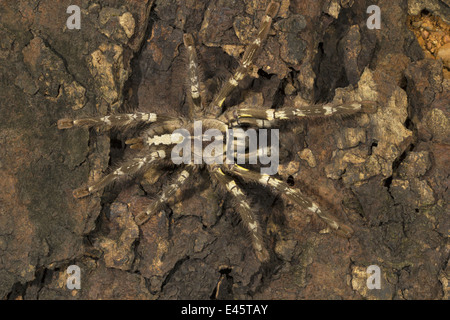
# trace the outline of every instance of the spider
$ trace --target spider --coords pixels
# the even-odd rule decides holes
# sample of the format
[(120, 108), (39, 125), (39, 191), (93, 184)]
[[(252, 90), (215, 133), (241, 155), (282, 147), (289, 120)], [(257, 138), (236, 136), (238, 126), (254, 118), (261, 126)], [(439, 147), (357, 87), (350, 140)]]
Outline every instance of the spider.
[[(374, 113), (377, 109), (376, 103), (371, 101), (351, 102), (339, 105), (330, 103), (299, 108), (261, 109), (256, 106), (253, 108), (224, 110), (224, 101), (249, 72), (257, 55), (268, 35), (272, 22), (278, 11), (280, 5), (274, 1), (269, 3), (253, 42), (246, 47), (239, 66), (224, 84), (209, 104), (204, 101), (199, 76), (197, 56), (193, 34), (184, 34), (183, 39), (188, 58), (188, 80), (189, 118), (175, 118), (161, 114), (140, 112), (79, 119), (59, 119), (58, 129), (66, 129), (78, 126), (117, 128), (144, 126), (143, 133), (139, 137), (125, 141), (130, 148), (139, 150), (138, 155), (124, 163), (119, 167), (98, 181), (73, 191), (75, 198), (82, 198), (98, 191), (115, 181), (144, 172), (152, 166), (167, 163), (170, 152), (179, 141), (174, 141), (172, 133), (178, 129), (186, 129), (191, 132), (196, 121), (201, 121), (204, 129), (215, 129), (226, 135), (227, 130), (235, 128), (253, 128), (257, 130), (276, 127), (279, 122), (312, 117), (354, 114), (359, 112)], [(199, 170), (207, 170), (212, 181), (235, 199), (237, 205), (236, 209), (243, 223), (250, 233), (252, 245), (257, 258), (262, 262), (267, 262), (270, 256), (263, 239), (263, 232), (255, 212), (235, 176), (246, 182), (256, 183), (272, 190), (315, 214), (324, 221), (339, 235), (350, 237), (353, 232), (352, 228), (342, 223), (332, 215), (320, 209), (318, 205), (302, 194), (300, 190), (290, 187), (289, 184), (271, 175), (254, 171), (234, 163), (217, 163), (207, 164), (191, 164), (180, 165), (174, 181), (166, 185), (159, 196), (145, 211), (138, 214), (135, 218), (138, 225), (145, 223), (151, 216), (157, 213), (170, 198), (174, 196), (177, 190), (188, 183)], [(227, 140), (223, 139), (223, 149), (227, 148)], [(191, 136), (191, 140), (196, 138)]]

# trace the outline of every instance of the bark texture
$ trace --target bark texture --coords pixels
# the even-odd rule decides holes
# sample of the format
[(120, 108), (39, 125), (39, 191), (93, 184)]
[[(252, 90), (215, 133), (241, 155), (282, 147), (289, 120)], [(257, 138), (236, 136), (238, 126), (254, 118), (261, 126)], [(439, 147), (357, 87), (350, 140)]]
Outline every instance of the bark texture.
[[(207, 176), (200, 173), (189, 187), (178, 191), (175, 201), (139, 228), (133, 218), (153, 201), (164, 184), (172, 178), (173, 170), (152, 170), (128, 183), (113, 186), (96, 195), (77, 201), (71, 191), (103, 175), (109, 168), (131, 153), (122, 143), (134, 133), (83, 129), (57, 130), (57, 119), (135, 110), (178, 116), (187, 116), (186, 82), (187, 68), (182, 42), (185, 31), (195, 35), (207, 98), (211, 99), (220, 84), (238, 65), (240, 55), (251, 40), (269, 1), (194, 0), (20, 1), (0, 1), (0, 293), (2, 299), (449, 299), (449, 239), (450, 97), (448, 1), (280, 0), (280, 10), (252, 73), (226, 101), (226, 105), (273, 107), (335, 101), (372, 100), (380, 102), (378, 113), (333, 120), (296, 123), (280, 130), (281, 158), (279, 177), (307, 194), (323, 208), (350, 224), (356, 233), (349, 239), (339, 238), (313, 215), (256, 185), (243, 185), (259, 212), (271, 258), (269, 263), (259, 263), (229, 195), (215, 192)], [(67, 266), (76, 265), (82, 269), (81, 290), (67, 290)], [(67, 6), (75, 4), (81, 8), (81, 30), (67, 29)], [(381, 271), (381, 290), (367, 289), (368, 266), (377, 264)], [(381, 30), (367, 28), (368, 6), (375, 4), (381, 8)]]

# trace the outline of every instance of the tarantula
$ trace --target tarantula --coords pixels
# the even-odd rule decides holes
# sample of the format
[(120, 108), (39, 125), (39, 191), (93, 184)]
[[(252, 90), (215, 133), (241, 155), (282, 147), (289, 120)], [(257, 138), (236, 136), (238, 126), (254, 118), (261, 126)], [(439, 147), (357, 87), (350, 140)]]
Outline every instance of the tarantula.
[[(58, 129), (66, 129), (76, 126), (95, 126), (118, 127), (148, 125), (140, 136), (126, 141), (131, 148), (140, 150), (139, 155), (123, 164), (112, 172), (93, 184), (74, 190), (73, 194), (78, 199), (98, 191), (116, 180), (143, 172), (150, 167), (166, 161), (173, 147), (181, 141), (172, 134), (175, 130), (184, 128), (192, 132), (195, 121), (201, 120), (204, 128), (218, 130), (226, 136), (229, 129), (245, 127), (260, 130), (266, 128), (274, 128), (279, 121), (339, 114), (353, 114), (359, 112), (372, 113), (376, 111), (376, 103), (368, 101), (346, 103), (341, 105), (331, 104), (316, 105), (300, 108), (264, 109), (255, 108), (223, 110), (224, 101), (239, 83), (249, 72), (257, 54), (268, 35), (272, 22), (278, 11), (280, 4), (270, 1), (255, 38), (246, 48), (239, 66), (234, 73), (223, 85), (209, 105), (204, 102), (199, 76), (197, 55), (193, 35), (184, 34), (183, 40), (188, 56), (188, 76), (189, 118), (175, 118), (159, 114), (140, 112), (79, 119), (59, 119)], [(160, 210), (169, 198), (173, 197), (176, 191), (190, 180), (197, 170), (207, 170), (211, 179), (229, 193), (236, 201), (238, 211), (242, 221), (250, 233), (254, 250), (258, 259), (263, 262), (268, 260), (269, 254), (263, 240), (263, 232), (254, 210), (242, 189), (233, 177), (238, 177), (247, 182), (254, 182), (269, 188), (317, 215), (339, 234), (348, 237), (352, 234), (353, 230), (330, 214), (323, 211), (313, 202), (296, 189), (290, 187), (287, 183), (268, 174), (262, 174), (233, 163), (225, 163), (223, 161), (209, 164), (192, 164), (181, 165), (174, 181), (164, 187), (160, 195), (146, 210), (135, 217), (137, 223), (141, 225)], [(227, 148), (228, 139), (223, 139), (223, 150)], [(187, 141), (200, 139), (191, 134)], [(250, 156), (248, 151), (246, 158)]]

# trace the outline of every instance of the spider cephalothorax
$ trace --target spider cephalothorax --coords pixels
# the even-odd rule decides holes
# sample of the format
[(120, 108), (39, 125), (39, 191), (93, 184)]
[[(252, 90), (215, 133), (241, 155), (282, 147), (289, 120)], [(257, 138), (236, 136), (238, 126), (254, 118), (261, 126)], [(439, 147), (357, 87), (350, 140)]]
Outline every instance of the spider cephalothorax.
[[(210, 104), (205, 103), (200, 84), (197, 57), (193, 36), (189, 34), (183, 35), (189, 61), (187, 70), (189, 87), (188, 91), (190, 110), (188, 118), (176, 118), (154, 113), (142, 113), (122, 114), (80, 119), (62, 119), (58, 121), (58, 128), (65, 129), (75, 126), (95, 126), (118, 127), (148, 125), (140, 136), (127, 141), (131, 148), (139, 150), (139, 155), (123, 164), (118, 168), (95, 183), (74, 191), (74, 196), (78, 198), (86, 196), (100, 190), (116, 180), (141, 173), (152, 166), (168, 161), (173, 150), (181, 141), (201, 139), (194, 134), (194, 124), (200, 120), (203, 130), (213, 129), (223, 134), (222, 151), (226, 151), (229, 144), (234, 142), (227, 140), (228, 130), (241, 127), (257, 129), (276, 128), (280, 121), (297, 119), (301, 118), (365, 112), (371, 113), (376, 111), (376, 104), (370, 101), (354, 102), (339, 105), (333, 104), (316, 105), (300, 108), (263, 109), (256, 106), (252, 108), (223, 110), (224, 101), (239, 83), (248, 73), (259, 50), (266, 39), (279, 6), (276, 2), (270, 2), (255, 38), (251, 44), (247, 46), (239, 66), (232, 76), (225, 82)], [(174, 181), (164, 187), (158, 198), (143, 212), (136, 216), (136, 223), (142, 224), (158, 211), (174, 195), (177, 190), (188, 182), (197, 170), (207, 170), (211, 179), (229, 193), (236, 201), (236, 210), (240, 215), (242, 221), (250, 233), (254, 250), (259, 261), (268, 261), (269, 255), (263, 240), (263, 233), (254, 210), (241, 187), (234, 177), (238, 177), (244, 181), (256, 183), (269, 188), (317, 215), (339, 234), (350, 237), (352, 229), (321, 209), (298, 190), (272, 175), (251, 170), (237, 164), (224, 161), (218, 161), (210, 164), (182, 163)], [(190, 135), (182, 139), (173, 133), (183, 129)], [(247, 150), (243, 158), (252, 156)]]

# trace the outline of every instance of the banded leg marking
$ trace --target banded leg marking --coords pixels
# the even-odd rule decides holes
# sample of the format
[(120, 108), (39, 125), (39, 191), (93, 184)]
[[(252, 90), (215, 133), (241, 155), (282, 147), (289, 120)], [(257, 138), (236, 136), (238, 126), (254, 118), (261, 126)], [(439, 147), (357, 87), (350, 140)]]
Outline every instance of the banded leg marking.
[(231, 127), (237, 127), (246, 126), (260, 128), (260, 129), (267, 128), (271, 128), (275, 125), (275, 120), (267, 120), (267, 114), (264, 113), (264, 110), (252, 109), (245, 109), (251, 111), (244, 114), (238, 110), (230, 110), (223, 113), (218, 119), (222, 121)]
[(180, 172), (177, 176), (176, 180), (172, 183), (166, 186), (163, 190), (159, 198), (152, 202), (152, 204), (147, 208), (145, 212), (143, 212), (136, 216), (135, 220), (138, 225), (141, 225), (147, 221), (152, 215), (156, 214), (167, 201), (175, 195), (176, 191), (180, 189), (189, 179), (193, 170), (193, 166), (188, 166)]
[(353, 231), (350, 227), (338, 221), (335, 217), (328, 213), (324, 212), (312, 201), (303, 195), (299, 190), (292, 188), (285, 182), (266, 174), (260, 174), (237, 165), (230, 166), (230, 171), (248, 181), (256, 182), (264, 186), (271, 187), (276, 190), (280, 194), (284, 194), (289, 199), (304, 208), (314, 213), (330, 226), (334, 230), (340, 235), (348, 237), (352, 235)]
[(372, 101), (354, 101), (341, 104), (330, 103), (319, 105), (314, 105), (297, 108), (276, 110), (274, 113), (274, 119), (288, 119), (296, 117), (307, 117), (341, 115), (348, 115), (360, 112), (371, 114), (377, 112), (377, 103)]
[(237, 210), (240, 215), (242, 221), (251, 234), (252, 243), (256, 256), (262, 262), (269, 260), (269, 254), (264, 245), (262, 229), (256, 217), (256, 215), (249, 204), (245, 195), (233, 179), (225, 174), (220, 167), (216, 166), (210, 170), (211, 175), (237, 200), (238, 206)]
[(159, 159), (162, 159), (166, 157), (166, 152), (162, 150), (152, 152), (148, 157), (135, 158), (127, 162), (123, 165), (93, 184), (86, 187), (79, 188), (73, 191), (74, 197), (78, 198), (82, 198), (102, 189), (108, 185), (119, 179), (131, 176), (135, 174), (142, 169), (151, 163)]
[(187, 50), (188, 56), (188, 70), (189, 86), (190, 98), (189, 102), (190, 106), (190, 116), (194, 119), (198, 116), (202, 115), (203, 111), (202, 99), (200, 89), (199, 71), (199, 67), (195, 45), (193, 37), (191, 34), (184, 34), (183, 38), (184, 44)]
[(145, 146), (150, 147), (154, 145), (170, 145), (174, 144), (179, 143), (179, 140), (173, 141), (172, 138), (177, 138), (176, 134), (172, 137), (172, 132), (177, 129), (181, 128), (183, 125), (183, 120), (178, 119), (176, 120), (165, 121), (154, 125), (148, 129), (143, 133), (141, 137), (137, 138), (130, 139), (124, 142), (128, 145), (133, 149), (141, 149)]
[(266, 10), (266, 13), (262, 20), (256, 37), (253, 42), (249, 45), (247, 47), (242, 58), (240, 65), (234, 73), (224, 84), (217, 95), (211, 103), (209, 109), (215, 115), (219, 115), (222, 111), (222, 107), (225, 100), (236, 86), (237, 87), (239, 83), (248, 73), (250, 68), (253, 63), (258, 51), (267, 37), (273, 20), (278, 11), (279, 4), (275, 2), (271, 2)]
[(232, 125), (241, 124), (247, 124), (267, 127), (273, 124), (273, 121), (282, 120), (290, 120), (305, 117), (323, 117), (335, 115), (347, 115), (362, 112), (370, 114), (377, 112), (377, 103), (372, 101), (362, 101), (360, 102), (353, 102), (337, 105), (332, 103), (320, 105), (312, 105), (307, 107), (297, 108), (275, 109), (249, 109), (231, 110), (220, 117), (225, 122)]
[(57, 125), (59, 129), (68, 129), (74, 127), (86, 126), (91, 127), (98, 126), (117, 127), (121, 127), (131, 125), (136, 125), (142, 123), (153, 123), (157, 121), (163, 121), (169, 118), (165, 116), (160, 116), (154, 113), (148, 113), (136, 112), (138, 113), (126, 114), (119, 114), (99, 117), (95, 117), (78, 119), (69, 119), (67, 118), (58, 120)]

